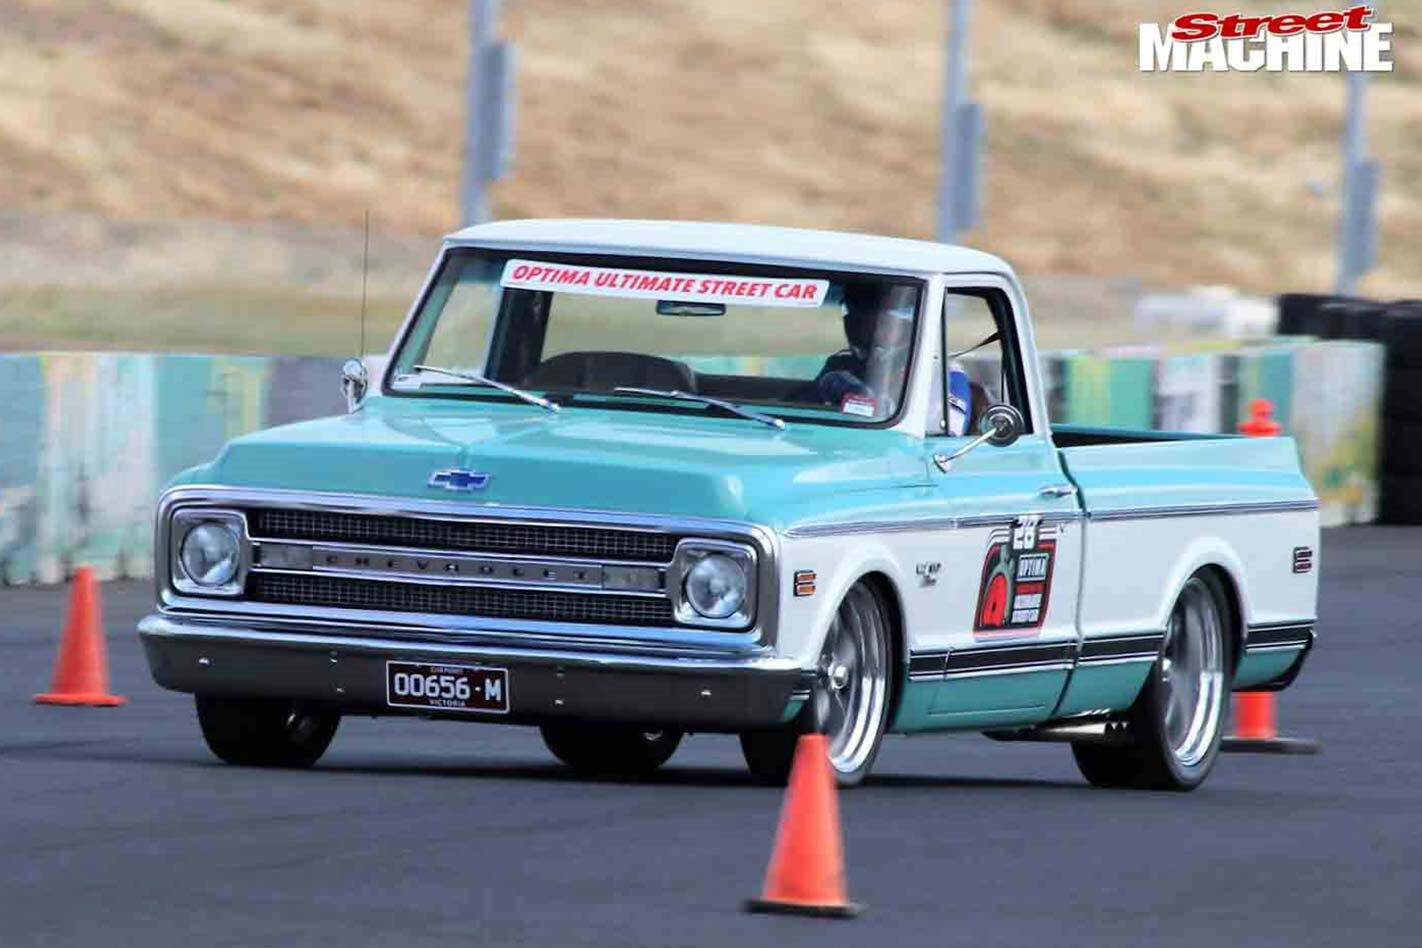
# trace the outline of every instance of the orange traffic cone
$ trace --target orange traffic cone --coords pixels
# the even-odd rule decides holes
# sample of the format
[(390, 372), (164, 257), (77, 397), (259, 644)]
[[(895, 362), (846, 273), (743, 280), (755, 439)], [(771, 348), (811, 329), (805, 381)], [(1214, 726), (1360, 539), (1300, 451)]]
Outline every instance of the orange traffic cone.
[(127, 699), (109, 694), (105, 643), (100, 612), (99, 590), (91, 568), (82, 566), (75, 575), (71, 593), (70, 609), (57, 656), (50, 692), (33, 696), (37, 703), (59, 705), (116, 706), (124, 704)]
[(1274, 406), (1271, 400), (1261, 398), (1251, 401), (1250, 406), (1251, 418), (1239, 424), (1239, 429), (1242, 434), (1257, 437), (1271, 437), (1280, 435), (1282, 431), (1282, 425), (1273, 418)]
[(842, 841), (834, 777), (830, 770), (827, 739), (822, 733), (803, 734), (798, 741), (777, 834), (761, 897), (745, 903), (746, 911), (850, 918), (857, 915), (862, 907), (847, 900)]
[(1240, 692), (1235, 699), (1235, 736), (1252, 739), (1277, 737), (1277, 717), (1273, 692)]
[(1235, 753), (1315, 754), (1320, 751), (1319, 741), (1278, 737), (1275, 694), (1271, 692), (1238, 692), (1233, 695), (1234, 715), (1234, 732), (1222, 739), (1221, 750)]
[[(1280, 738), (1277, 731), (1277, 717), (1274, 692), (1238, 692), (1233, 695), (1235, 721), (1233, 733), (1222, 740), (1221, 750), (1238, 753), (1265, 753), (1310, 754), (1319, 752), (1319, 742), (1308, 740)], [(1274, 409), (1273, 403), (1266, 399), (1255, 399), (1250, 403), (1251, 418), (1238, 426), (1242, 434), (1259, 437), (1268, 437), (1280, 435), (1283, 427), (1272, 417)]]

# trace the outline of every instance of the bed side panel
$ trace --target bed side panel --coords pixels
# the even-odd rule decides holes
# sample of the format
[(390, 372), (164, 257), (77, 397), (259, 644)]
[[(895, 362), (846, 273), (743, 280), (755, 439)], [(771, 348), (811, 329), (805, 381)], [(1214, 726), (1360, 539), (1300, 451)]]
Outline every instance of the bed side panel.
[(1301, 648), (1316, 616), (1319, 529), (1316, 496), (1300, 472), (1292, 440), (1223, 438), (1064, 448), (1062, 452), (1068, 471), (1079, 488), (1087, 513), (1084, 571), (1078, 618), (1082, 634), (1082, 658), (1059, 713), (1068, 714), (1117, 706), (1123, 696), (1133, 698), (1153, 660), (1177, 594), (1190, 575), (1205, 565), (1223, 568), (1237, 590), (1246, 636), (1247, 670), (1263, 666), (1257, 657)]

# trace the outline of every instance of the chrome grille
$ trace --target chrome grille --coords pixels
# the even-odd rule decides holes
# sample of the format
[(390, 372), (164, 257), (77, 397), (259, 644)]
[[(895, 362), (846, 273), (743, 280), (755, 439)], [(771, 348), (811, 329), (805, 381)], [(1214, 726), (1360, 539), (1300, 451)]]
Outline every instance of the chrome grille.
[(410, 584), (323, 576), (255, 573), (249, 578), (248, 596), (253, 601), (277, 604), (316, 605), (325, 607), (562, 622), (646, 626), (671, 626), (675, 624), (671, 602), (665, 598), (599, 595), (445, 585)]
[(481, 551), (664, 563), (671, 562), (678, 538), (667, 534), (614, 528), (477, 521), (459, 521), (293, 509), (257, 508), (246, 511), (253, 535), (259, 538), (343, 542), (437, 550)]

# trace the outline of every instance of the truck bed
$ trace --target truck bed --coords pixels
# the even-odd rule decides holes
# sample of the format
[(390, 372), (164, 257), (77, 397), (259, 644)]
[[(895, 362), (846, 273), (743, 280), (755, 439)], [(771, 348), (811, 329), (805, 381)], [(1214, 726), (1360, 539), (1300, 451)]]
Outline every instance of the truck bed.
[[(1221, 568), (1237, 598), (1237, 643), (1242, 643), (1234, 673), (1234, 687), (1255, 686), (1282, 679), (1294, 668), (1314, 623), (1317, 581), (1314, 565), (1319, 544), (1317, 502), (1313, 491), (1301, 473), (1293, 439), (1182, 434), (1068, 427), (1055, 433), (1064, 466), (1077, 488), (1087, 518), (1079, 622), (1087, 638), (1164, 628), (1178, 588), (1196, 570), (1209, 564)], [(1298, 638), (1287, 648), (1273, 644), (1281, 633)]]
[(1232, 434), (1208, 434), (1146, 430), (1099, 426), (1053, 425), (1053, 439), (1058, 448), (1206, 440), (1225, 440), (1240, 437)]
[(1301, 473), (1296, 445), (1290, 437), (1250, 438), (1236, 436), (1063, 426), (1052, 431), (1067, 472), (1080, 490), (1084, 507), (1090, 516), (1133, 511), (1144, 515), (1161, 508), (1202, 507), (1224, 510), (1269, 505), (1291, 506), (1316, 503), (1314, 492)]

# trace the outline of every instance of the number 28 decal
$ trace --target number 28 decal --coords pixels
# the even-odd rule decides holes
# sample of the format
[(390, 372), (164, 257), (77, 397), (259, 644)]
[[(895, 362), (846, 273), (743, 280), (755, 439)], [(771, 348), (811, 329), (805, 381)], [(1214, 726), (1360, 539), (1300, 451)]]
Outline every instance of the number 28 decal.
[(997, 528), (991, 532), (984, 561), (975, 615), (974, 630), (978, 637), (1040, 629), (1045, 620), (1049, 602), (1058, 533), (1054, 526), (1042, 526), (1038, 516), (1021, 517), (1010, 527)]

